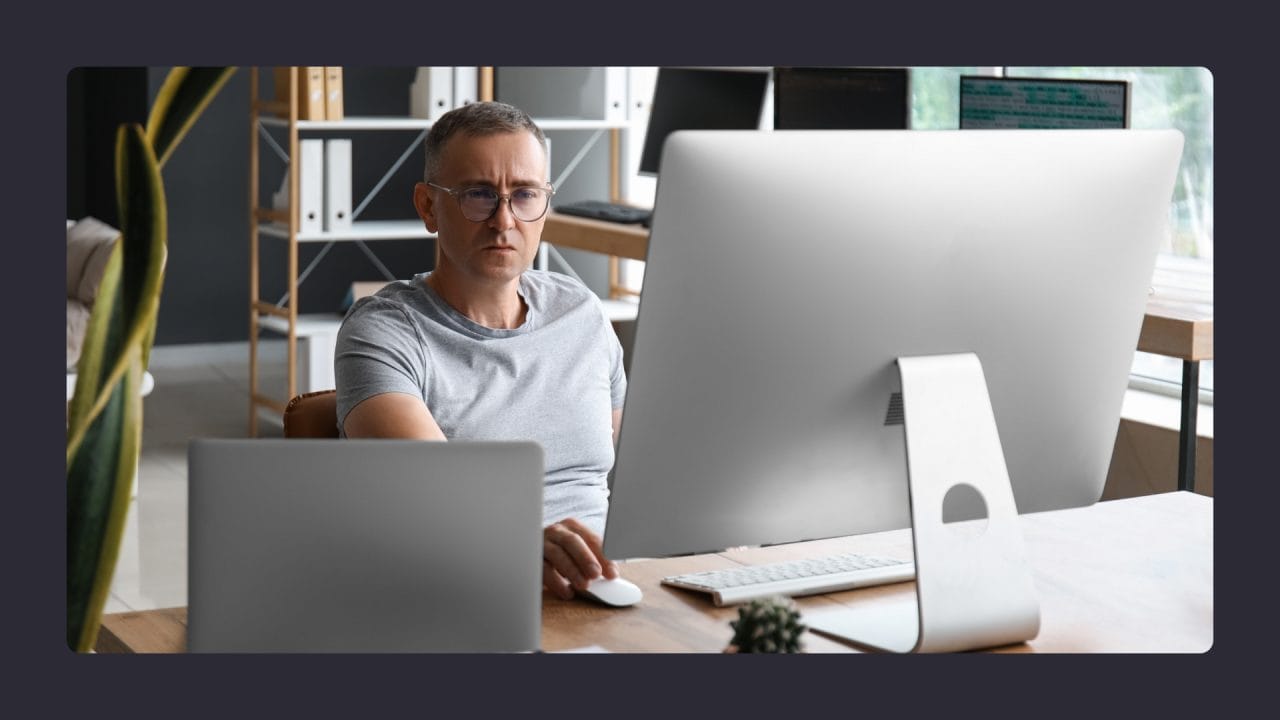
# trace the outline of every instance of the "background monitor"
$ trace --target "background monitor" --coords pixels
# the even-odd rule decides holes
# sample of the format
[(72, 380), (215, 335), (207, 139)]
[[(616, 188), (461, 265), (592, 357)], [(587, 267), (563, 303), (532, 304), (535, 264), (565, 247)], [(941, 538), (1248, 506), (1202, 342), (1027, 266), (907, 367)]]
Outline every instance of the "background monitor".
[(1129, 128), (1130, 86), (1129, 81), (975, 76), (961, 76), (959, 93), (960, 129), (1060, 129)]
[(677, 130), (759, 130), (769, 76), (764, 70), (741, 70), (661, 67), (658, 71), (639, 167), (639, 173), (653, 176), (658, 174), (663, 144), (668, 135)]
[(1100, 499), (1158, 248), (1167, 231), (1168, 210), (1183, 139), (1177, 131), (874, 131), (686, 132), (674, 134), (666, 143), (651, 235), (604, 541), (606, 554), (617, 559), (715, 551), (735, 546), (774, 544), (907, 527), (909, 522), (903, 426), (885, 423), (890, 397), (899, 390), (897, 357), (975, 352), (984, 370), (1017, 510), (1028, 512), (1087, 505)]
[(909, 71), (905, 68), (779, 67), (774, 69), (773, 100), (774, 128), (780, 130), (803, 129), (907, 129), (910, 125), (910, 92)]

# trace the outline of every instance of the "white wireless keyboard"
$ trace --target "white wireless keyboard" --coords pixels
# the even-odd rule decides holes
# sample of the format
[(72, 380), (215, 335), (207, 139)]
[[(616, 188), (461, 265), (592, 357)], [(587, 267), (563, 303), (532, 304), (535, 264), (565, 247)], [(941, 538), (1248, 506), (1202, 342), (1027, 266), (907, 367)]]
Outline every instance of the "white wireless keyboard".
[(669, 576), (662, 579), (663, 584), (712, 594), (716, 606), (732, 605), (772, 595), (801, 596), (913, 580), (916, 574), (913, 561), (861, 554), (840, 554), (776, 563), (746, 566)]

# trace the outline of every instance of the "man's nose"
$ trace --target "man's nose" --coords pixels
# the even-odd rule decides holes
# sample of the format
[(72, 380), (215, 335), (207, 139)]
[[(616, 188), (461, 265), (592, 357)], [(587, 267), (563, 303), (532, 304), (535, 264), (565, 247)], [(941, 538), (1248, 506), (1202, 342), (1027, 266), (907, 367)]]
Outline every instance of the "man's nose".
[(498, 200), (498, 206), (489, 221), (490, 226), (497, 230), (502, 231), (514, 227), (515, 219), (511, 209), (510, 198), (504, 198), (500, 197)]

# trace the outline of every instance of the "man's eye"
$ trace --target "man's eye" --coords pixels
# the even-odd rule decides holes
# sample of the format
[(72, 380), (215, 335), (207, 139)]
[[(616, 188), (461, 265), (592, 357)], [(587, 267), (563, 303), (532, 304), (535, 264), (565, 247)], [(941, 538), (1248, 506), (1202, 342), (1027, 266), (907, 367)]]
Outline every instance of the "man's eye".
[(517, 190), (513, 194), (513, 198), (518, 201), (533, 201), (538, 199), (540, 195), (538, 188), (522, 188)]
[(496, 198), (496, 194), (493, 190), (486, 188), (470, 188), (463, 191), (462, 195), (463, 199), (490, 201)]

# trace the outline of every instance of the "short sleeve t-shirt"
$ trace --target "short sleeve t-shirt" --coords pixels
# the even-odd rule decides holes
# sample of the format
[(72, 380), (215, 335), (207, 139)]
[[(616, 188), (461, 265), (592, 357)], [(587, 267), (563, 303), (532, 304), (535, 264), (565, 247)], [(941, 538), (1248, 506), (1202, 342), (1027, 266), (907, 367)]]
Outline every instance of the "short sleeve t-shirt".
[(514, 329), (492, 329), (477, 324), (451, 307), (425, 282), (429, 272), (387, 286), (374, 295), (357, 301), (348, 312), (336, 339), (335, 370), (339, 427), (351, 409), (369, 397), (391, 391), (421, 397), (447, 438), (474, 440), (535, 440), (542, 445), (545, 457), (544, 526), (573, 516), (602, 535), (607, 511), (607, 475), (613, 465), (612, 410), (622, 407), (626, 389), (622, 349), (596, 295), (577, 280), (558, 273), (529, 270), (521, 275), (518, 291), (529, 307), (524, 324)]

